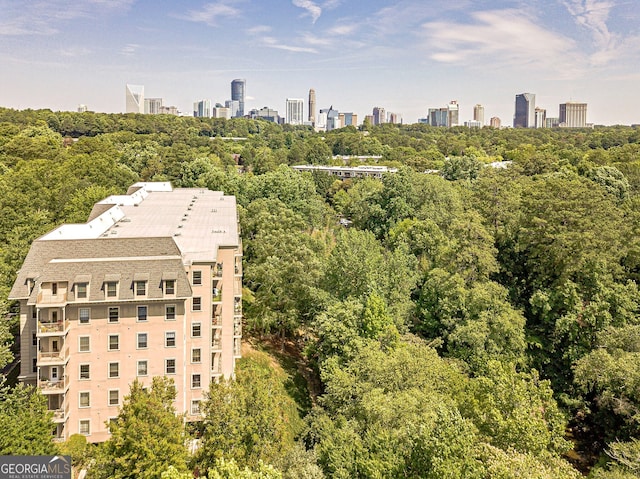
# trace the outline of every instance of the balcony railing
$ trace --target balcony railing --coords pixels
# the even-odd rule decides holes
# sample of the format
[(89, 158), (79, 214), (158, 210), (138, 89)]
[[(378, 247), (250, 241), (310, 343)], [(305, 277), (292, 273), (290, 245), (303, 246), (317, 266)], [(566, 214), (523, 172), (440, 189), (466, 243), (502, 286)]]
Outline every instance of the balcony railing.
[(212, 319), (212, 325), (215, 326), (222, 326), (222, 319), (221, 315), (214, 315)]
[(59, 409), (53, 410), (53, 421), (56, 422), (64, 422), (65, 418), (65, 410), (61, 408)]
[(64, 361), (65, 357), (64, 353), (61, 351), (51, 352), (43, 351), (45, 352), (40, 352), (38, 358), (38, 362), (55, 362)]
[(56, 322), (39, 322), (38, 329), (39, 333), (44, 333), (42, 334), (51, 333), (63, 332), (65, 328), (65, 321), (58, 321)]
[(221, 339), (215, 338), (213, 339), (212, 340), (212, 349), (215, 350), (222, 350)]
[(37, 295), (37, 303), (40, 304), (46, 303), (53, 304), (67, 303), (67, 293), (61, 293), (53, 295), (49, 292), (41, 292)]
[(44, 393), (50, 392), (55, 393), (60, 393), (65, 390), (66, 380), (66, 376), (57, 380), (40, 379), (38, 382), (38, 386), (42, 391)]

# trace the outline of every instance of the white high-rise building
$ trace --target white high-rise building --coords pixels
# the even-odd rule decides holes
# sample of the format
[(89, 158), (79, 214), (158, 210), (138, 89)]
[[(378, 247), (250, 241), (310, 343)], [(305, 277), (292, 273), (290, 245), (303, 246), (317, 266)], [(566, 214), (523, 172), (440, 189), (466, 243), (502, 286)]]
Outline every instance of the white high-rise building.
[(126, 84), (126, 113), (144, 113), (144, 108), (145, 104), (144, 99), (144, 86), (140, 85), (134, 85)]
[(587, 103), (567, 102), (559, 105), (559, 126), (564, 127), (579, 128), (583, 128), (587, 126), (586, 116), (587, 118)]
[(294, 125), (302, 125), (304, 122), (304, 99), (295, 98), (291, 99), (287, 98), (286, 101), (286, 123)]
[(448, 126), (450, 127), (459, 126), (459, 106), (457, 100), (453, 100), (447, 105), (448, 121)]
[(193, 112), (194, 117), (203, 117), (208, 118), (212, 116), (211, 111), (211, 101), (206, 99), (196, 102), (194, 102), (193, 107)]
[(163, 98), (144, 98), (144, 114), (163, 114)]

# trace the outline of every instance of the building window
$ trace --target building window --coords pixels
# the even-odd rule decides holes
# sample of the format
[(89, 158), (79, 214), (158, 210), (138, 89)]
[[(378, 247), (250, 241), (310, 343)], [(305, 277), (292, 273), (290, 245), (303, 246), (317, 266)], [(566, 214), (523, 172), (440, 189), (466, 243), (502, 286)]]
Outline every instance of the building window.
[(108, 395), (108, 405), (111, 406), (115, 406), (119, 405), (119, 390), (115, 389), (116, 390), (109, 390)]
[(87, 297), (87, 283), (79, 283), (77, 284), (76, 285), (76, 298), (79, 299), (86, 299)]
[(135, 281), (134, 285), (135, 291), (135, 295), (138, 296), (146, 296), (146, 281)]
[(84, 380), (86, 380), (90, 379), (90, 364), (80, 364), (79, 367), (79, 379)]
[(140, 349), (146, 349), (148, 346), (148, 334), (146, 333), (137, 333), (137, 348)]
[(193, 374), (192, 377), (191, 383), (191, 387), (195, 389), (200, 388), (201, 388), (201, 375), (199, 374)]
[(111, 351), (119, 350), (119, 337), (118, 333), (113, 335), (109, 335), (108, 338), (108, 350)]
[(175, 280), (165, 280), (164, 284), (165, 288), (165, 294), (168, 295), (174, 295), (175, 293)]
[(200, 297), (193, 297), (192, 300), (192, 310), (195, 311), (201, 311), (202, 308), (201, 299)]
[(78, 338), (79, 344), (78, 348), (79, 352), (89, 352), (90, 350), (90, 336), (81, 336)]
[(200, 414), (200, 400), (192, 400), (191, 403), (191, 413), (192, 415), (196, 415)]
[(106, 297), (117, 297), (117, 282), (107, 282), (106, 285), (105, 289), (106, 293)]
[(110, 362), (108, 368), (108, 377), (111, 378), (118, 378), (119, 376), (119, 363), (117, 362)]
[(195, 285), (201, 285), (202, 283), (202, 272), (199, 270), (195, 271), (193, 271), (192, 280), (192, 284)]
[(57, 296), (58, 287), (57, 283), (52, 283), (51, 286), (51, 294), (55, 296), (56, 294)]
[(195, 338), (197, 337), (201, 337), (201, 323), (193, 323), (192, 326), (192, 332), (191, 336)]
[(168, 374), (175, 374), (176, 372), (176, 360), (174, 359), (166, 359), (165, 362), (165, 373)]
[(37, 358), (33, 358), (32, 361), (32, 371), (33, 373), (37, 373)]
[(109, 307), (108, 310), (108, 322), (111, 323), (118, 323), (119, 321), (119, 307)]
[(165, 310), (165, 319), (168, 320), (175, 320), (176, 318), (176, 306), (174, 305), (166, 305)]
[(33, 346), (37, 346), (37, 336), (35, 332), (33, 332), (32, 335), (32, 344)]
[(84, 419), (79, 421), (79, 434), (85, 435), (86, 436), (90, 435), (90, 420), (88, 419)]
[(191, 362), (194, 363), (201, 363), (201, 349), (199, 348), (194, 348), (193, 350), (192, 348), (191, 358)]
[(85, 324), (89, 323), (90, 319), (90, 308), (79, 308), (79, 321), (81, 324)]
[(146, 360), (141, 360), (137, 362), (137, 376), (147, 376), (148, 374), (148, 361)]
[(167, 331), (165, 334), (165, 346), (168, 347), (175, 347), (176, 345), (176, 335), (175, 331)]
[(85, 408), (90, 407), (90, 392), (86, 391), (79, 393), (79, 407), (81, 408)]
[(147, 306), (137, 306), (137, 320), (140, 321), (147, 321), (147, 317), (148, 311)]

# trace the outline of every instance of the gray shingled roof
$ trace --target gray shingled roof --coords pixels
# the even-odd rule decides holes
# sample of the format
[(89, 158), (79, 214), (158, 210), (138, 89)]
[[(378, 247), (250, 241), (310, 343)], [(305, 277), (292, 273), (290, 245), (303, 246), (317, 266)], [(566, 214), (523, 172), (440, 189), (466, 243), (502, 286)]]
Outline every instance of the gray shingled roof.
[[(104, 281), (119, 278), (119, 300), (133, 299), (133, 279), (143, 275), (148, 279), (148, 288), (147, 297), (151, 299), (159, 299), (163, 297), (161, 286), (163, 275), (176, 276), (176, 298), (185, 298), (191, 296), (191, 289), (178, 248), (171, 237), (148, 238), (103, 238), (83, 240), (38, 240), (33, 243), (9, 295), (9, 299), (23, 299), (29, 297), (29, 303), (35, 302), (40, 283), (53, 281), (68, 282), (70, 287), (79, 277), (83, 280), (89, 278), (89, 301), (104, 300)], [(36, 279), (36, 287), (30, 296), (26, 279)], [(71, 290), (68, 296), (68, 300), (74, 300), (75, 291)]]

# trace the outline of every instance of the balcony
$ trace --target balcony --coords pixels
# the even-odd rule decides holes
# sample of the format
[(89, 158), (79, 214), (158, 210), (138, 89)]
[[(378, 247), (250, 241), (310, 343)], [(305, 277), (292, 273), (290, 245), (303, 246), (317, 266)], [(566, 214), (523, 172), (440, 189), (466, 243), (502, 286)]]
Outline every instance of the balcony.
[(38, 305), (44, 304), (51, 305), (62, 305), (67, 303), (67, 293), (61, 293), (53, 295), (48, 291), (42, 291), (38, 293), (37, 300)]
[(38, 333), (41, 335), (61, 335), (65, 333), (65, 330), (68, 325), (65, 321), (57, 321), (53, 322), (38, 322)]
[(212, 343), (212, 350), (218, 350), (218, 351), (222, 349), (221, 339), (217, 338), (213, 338)]
[(217, 327), (221, 327), (222, 325), (222, 317), (219, 313), (218, 315), (214, 315), (212, 319), (212, 326)]
[(60, 408), (60, 409), (53, 410), (53, 417), (52, 419), (54, 423), (64, 423), (66, 414), (64, 409)]
[(38, 365), (42, 366), (45, 365), (49, 366), (50, 365), (64, 364), (67, 360), (68, 355), (61, 351), (43, 351), (38, 354)]
[(234, 324), (234, 336), (238, 337), (241, 336), (242, 336), (242, 325), (241, 323), (238, 323)]
[(55, 380), (41, 379), (38, 382), (38, 386), (43, 394), (61, 394), (66, 391), (67, 385), (66, 377)]

